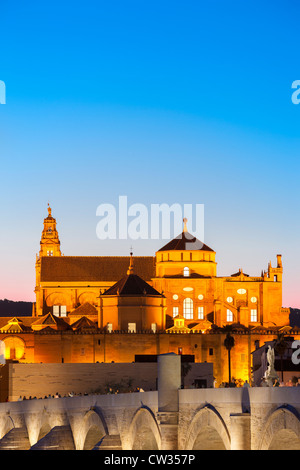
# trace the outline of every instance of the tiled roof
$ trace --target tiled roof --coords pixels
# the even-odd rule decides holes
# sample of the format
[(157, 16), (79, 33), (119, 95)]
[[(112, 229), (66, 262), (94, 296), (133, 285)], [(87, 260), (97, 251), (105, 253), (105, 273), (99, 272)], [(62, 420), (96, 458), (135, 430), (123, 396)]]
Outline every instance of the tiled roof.
[(91, 304), (87, 302), (81, 305), (71, 312), (70, 312), (69, 316), (78, 316), (93, 315), (97, 315), (97, 309)]
[[(31, 324), (35, 321), (37, 317), (22, 316), (18, 316), (17, 319), (21, 322), (23, 326), (28, 327), (30, 328)], [(10, 316), (5, 316), (7, 317), (0, 317), (0, 329), (1, 329), (11, 321), (14, 317)]]
[(22, 320), (19, 318), (13, 317), (9, 319), (5, 325), (1, 326), (1, 330), (0, 328), (1, 333), (20, 332), (24, 332), (30, 330), (30, 327), (24, 325)]
[(245, 273), (243, 273), (240, 269), (240, 271), (230, 275), (232, 276), (230, 277), (239, 277), (243, 275), (243, 276), (248, 277), (249, 277), (249, 275)]
[[(41, 257), (41, 282), (95, 282), (102, 281), (115, 282), (122, 278), (126, 274), (130, 261), (130, 256), (100, 256), (96, 257), (82, 256), (61, 256), (56, 257)], [(136, 273), (148, 282), (155, 276), (155, 258), (148, 256), (135, 256), (134, 261)]]
[(71, 325), (71, 326), (73, 330), (88, 329), (96, 329), (97, 327), (96, 323), (87, 318), (88, 317), (83, 316)]
[(183, 232), (168, 243), (158, 251), (171, 251), (175, 250), (182, 251), (188, 251), (197, 250), (215, 252), (211, 248), (204, 244), (199, 240), (188, 232)]
[(51, 313), (49, 313), (45, 315), (40, 317), (35, 321), (32, 324), (33, 329), (37, 326), (44, 326), (55, 327), (63, 330), (70, 329), (69, 325), (61, 318), (57, 317)]
[(150, 295), (161, 296), (162, 294), (160, 293), (137, 275), (135, 274), (129, 274), (120, 280), (111, 287), (105, 291), (103, 295), (120, 295), (133, 296), (137, 295), (141, 296), (146, 295)]

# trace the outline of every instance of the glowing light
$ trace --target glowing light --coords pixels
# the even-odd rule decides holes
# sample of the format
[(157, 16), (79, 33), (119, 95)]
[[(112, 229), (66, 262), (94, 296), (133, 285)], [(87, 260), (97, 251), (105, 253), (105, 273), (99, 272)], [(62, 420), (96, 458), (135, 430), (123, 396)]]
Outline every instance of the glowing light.
[(246, 289), (238, 289), (237, 292), (239, 294), (245, 294), (247, 292)]

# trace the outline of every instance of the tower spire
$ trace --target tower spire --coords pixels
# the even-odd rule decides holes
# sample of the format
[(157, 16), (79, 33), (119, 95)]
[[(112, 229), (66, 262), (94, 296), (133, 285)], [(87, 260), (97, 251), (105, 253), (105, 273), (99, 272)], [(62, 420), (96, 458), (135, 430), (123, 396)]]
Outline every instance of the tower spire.
[(48, 205), (48, 216), (44, 220), (44, 226), (40, 243), (40, 251), (39, 256), (61, 256), (60, 246), (60, 242), (58, 234), (56, 227), (56, 219), (52, 217), (52, 212), (49, 202)]
[(187, 232), (188, 231), (187, 228), (187, 223), (188, 219), (187, 218), (183, 218), (184, 227), (183, 228), (183, 232)]
[(133, 258), (133, 254), (132, 249), (131, 247), (130, 258), (130, 262), (129, 267), (127, 271), (127, 275), (134, 274)]

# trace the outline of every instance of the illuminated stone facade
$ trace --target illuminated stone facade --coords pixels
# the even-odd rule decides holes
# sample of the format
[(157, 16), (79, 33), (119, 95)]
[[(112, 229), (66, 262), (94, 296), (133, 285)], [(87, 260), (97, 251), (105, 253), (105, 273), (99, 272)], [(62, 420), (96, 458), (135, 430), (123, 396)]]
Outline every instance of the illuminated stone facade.
[[(60, 243), (56, 227), (56, 220), (53, 218), (50, 207), (48, 217), (44, 219), (44, 229), (42, 233), (40, 253), (36, 261), (36, 302), (33, 316), (41, 316), (51, 312), (61, 317), (75, 318), (77, 308), (87, 303), (94, 307), (84, 315), (98, 321), (98, 327), (104, 327), (111, 322), (113, 330), (126, 329), (112, 312), (111, 303), (107, 300), (110, 287), (123, 280), (129, 271), (145, 280), (146, 291), (151, 287), (157, 291), (153, 296), (165, 296), (165, 302), (161, 298), (159, 307), (164, 307), (164, 315), (158, 308), (156, 313), (149, 315), (149, 319), (140, 323), (140, 330), (151, 329), (151, 323), (157, 323), (157, 330), (165, 329), (167, 320), (179, 315), (184, 316), (186, 326), (193, 328), (198, 324), (201, 331), (208, 328), (200, 328), (203, 321), (222, 327), (227, 324), (239, 323), (245, 326), (284, 326), (289, 324), (289, 309), (282, 309), (282, 277), (283, 271), (281, 255), (277, 255), (277, 264), (275, 268), (269, 263), (267, 271), (256, 277), (249, 276), (241, 271), (226, 277), (217, 277), (216, 252), (190, 235), (185, 224), (181, 234), (158, 251), (154, 257), (120, 257), (108, 256), (91, 257), (61, 256)], [(114, 290), (115, 296), (118, 295), (116, 286)], [(124, 302), (120, 293), (119, 302)], [(135, 317), (132, 313), (132, 324)], [(106, 309), (111, 311), (106, 315)]]
[(193, 356), (196, 362), (214, 362), (214, 375), (218, 382), (228, 380), (227, 352), (224, 346), (224, 326), (231, 325), (235, 339), (235, 345), (232, 351), (232, 376), (249, 381), (251, 374), (251, 353), (255, 348), (255, 341), (270, 341), (283, 331), (299, 338), (299, 331), (291, 331), (289, 324), (289, 309), (282, 308), (282, 256), (277, 254), (277, 265), (273, 268), (270, 261), (267, 271), (256, 277), (252, 277), (240, 271), (227, 277), (217, 277), (216, 252), (189, 234), (185, 221), (182, 234), (169, 242), (153, 256), (126, 257), (104, 256), (62, 256), (55, 219), (49, 206), (42, 234), (39, 254), (36, 258), (36, 300), (31, 317), (0, 320), (0, 337), (7, 345), (7, 357), (24, 362), (133, 362), (137, 355), (155, 355), (170, 352)]

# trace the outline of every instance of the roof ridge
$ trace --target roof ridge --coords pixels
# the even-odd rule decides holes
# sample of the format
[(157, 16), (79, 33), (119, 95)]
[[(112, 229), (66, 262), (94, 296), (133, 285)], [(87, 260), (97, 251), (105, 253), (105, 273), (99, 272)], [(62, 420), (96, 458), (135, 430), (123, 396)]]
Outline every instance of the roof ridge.
[[(157, 295), (162, 296), (159, 292), (138, 275), (136, 274), (128, 274), (122, 278), (104, 292), (103, 295), (126, 295), (130, 296), (139, 295), (139, 296), (144, 295)], [(133, 280), (134, 286), (128, 284)]]
[[(172, 251), (176, 250), (181, 251), (206, 251), (215, 252), (210, 247), (190, 233), (185, 230), (178, 235), (157, 251)], [(201, 247), (189, 249), (185, 246), (189, 243), (190, 244), (196, 243), (195, 244), (199, 243)]]
[[(130, 258), (130, 255), (81, 255), (64, 255), (60, 256), (44, 256), (40, 258), (43, 259), (57, 259), (76, 258), (125, 258)], [(155, 259), (155, 256), (151, 255), (135, 255), (134, 258), (151, 258)]]

